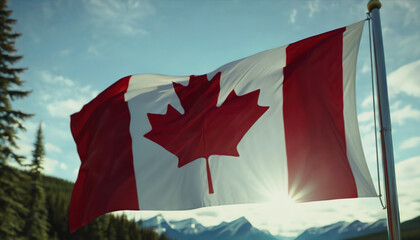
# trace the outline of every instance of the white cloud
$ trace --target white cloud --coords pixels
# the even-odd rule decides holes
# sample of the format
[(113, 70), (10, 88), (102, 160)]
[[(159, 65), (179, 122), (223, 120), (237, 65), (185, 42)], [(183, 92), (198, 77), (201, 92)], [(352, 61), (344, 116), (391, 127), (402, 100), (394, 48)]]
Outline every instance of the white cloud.
[[(392, 124), (403, 125), (405, 124), (407, 120), (415, 120), (420, 121), (420, 110), (415, 108), (410, 104), (404, 105), (402, 101), (396, 101), (390, 108), (391, 112), (391, 116)], [(361, 131), (362, 133), (364, 129), (369, 129), (374, 123), (374, 114), (372, 109), (358, 114), (358, 119)], [(369, 97), (365, 98), (361, 104), (364, 108), (372, 105), (372, 99), (370, 95)]]
[(416, 156), (405, 160), (397, 164), (395, 170), (396, 171), (398, 199), (400, 208), (400, 215), (404, 217), (402, 221), (410, 219), (418, 216), (420, 207), (420, 192), (417, 190), (420, 185), (420, 156)]
[(46, 83), (60, 85), (70, 87), (74, 86), (74, 82), (71, 80), (60, 75), (56, 76), (52, 75), (49, 71), (41, 71), (40, 74), (41, 79)]
[(77, 99), (69, 98), (70, 99), (62, 100), (58, 100), (51, 103), (47, 105), (47, 109), (51, 116), (54, 117), (67, 118), (72, 114), (79, 111), (85, 103), (86, 104), (89, 100), (86, 98), (81, 98)]
[(396, 173), (399, 179), (407, 179), (420, 178), (420, 156), (416, 156), (405, 160), (397, 164), (396, 165)]
[(371, 133), (369, 132), (373, 131), (374, 126), (374, 122), (367, 122), (369, 123), (361, 124), (359, 122), (359, 129), (361, 133), (366, 134)]
[(79, 171), (79, 167), (78, 167), (74, 169), (72, 173), (73, 173), (76, 177)]
[(67, 165), (64, 163), (60, 163), (60, 169), (65, 170), (67, 170)]
[(401, 54), (411, 56), (415, 56), (417, 57), (420, 53), (420, 49), (418, 48), (414, 48), (411, 46), (415, 45), (420, 42), (420, 34), (416, 32), (414, 32), (408, 35), (398, 36), (398, 43), (397, 41), (398, 46), (398, 50), (399, 54)]
[(402, 102), (401, 101), (397, 101), (396, 103), (391, 106), (391, 117), (392, 123), (397, 123), (395, 124), (401, 125), (405, 124), (405, 121), (409, 119), (418, 120), (420, 120), (420, 110), (412, 108), (411, 104), (406, 105), (403, 107), (401, 107)]
[(96, 56), (100, 56), (100, 53), (96, 46), (89, 46), (87, 52), (92, 54)]
[(420, 146), (420, 137), (414, 137), (407, 139), (402, 143), (400, 148), (402, 149), (406, 149), (413, 148), (419, 146)]
[(57, 167), (63, 170), (67, 170), (67, 168), (68, 168), (66, 164), (57, 160), (49, 158), (45, 157), (47, 158), (44, 158), (44, 163), (43, 165), (44, 169), (44, 173), (47, 174), (54, 174), (55, 170), (56, 172)]
[[(53, 128), (50, 132), (49, 130), (49, 134), (52, 140), (53, 139), (58, 139), (62, 140), (66, 142), (71, 141), (71, 142), (73, 141), (69, 126), (64, 128), (65, 127), (54, 126), (54, 130)], [(68, 126), (67, 122), (65, 125)], [(68, 118), (67, 118), (68, 120), (70, 119)]]
[(371, 65), (369, 61), (365, 61), (362, 68), (362, 73), (367, 73), (371, 71)]
[(45, 146), (46, 152), (61, 153), (62, 151), (60, 147), (59, 149), (59, 147), (55, 145), (50, 143), (46, 143)]
[(420, 73), (420, 60), (407, 64), (401, 67), (389, 74), (388, 78), (388, 82), (389, 86), (388, 86), (390, 97), (394, 97), (398, 94), (403, 93), (408, 95), (414, 97), (420, 98), (420, 83), (419, 79)]
[(141, 26), (144, 19), (154, 14), (155, 10), (148, 0), (130, 0), (126, 1), (114, 0), (85, 0), (85, 6), (88, 12), (91, 16), (91, 21), (97, 28), (105, 28), (106, 32), (116, 32), (128, 35), (147, 34), (147, 31)]
[(372, 95), (371, 95), (367, 97), (362, 101), (361, 106), (365, 108), (369, 107), (372, 108), (373, 98), (372, 100)]
[(320, 12), (319, 1), (320, 0), (313, 0), (315, 1), (311, 1), (307, 2), (308, 7), (309, 11), (309, 17), (313, 17), (314, 13), (318, 12), (319, 10)]
[(44, 18), (51, 19), (55, 14), (55, 12), (53, 8), (52, 3), (48, 1), (44, 2), (43, 3), (41, 9), (42, 10), (42, 14), (41, 14)]
[(291, 23), (295, 23), (296, 20), (297, 10), (295, 9), (294, 8), (290, 16), (290, 21)]
[(55, 173), (54, 172), (55, 170), (59, 163), (60, 162), (54, 159), (49, 158), (45, 157), (47, 158), (44, 158), (44, 163), (43, 165), (44, 169), (44, 173), (49, 174)]
[(360, 113), (358, 116), (358, 121), (361, 122), (369, 122), (367, 121), (373, 122), (373, 111), (368, 111), (366, 112)]
[(96, 97), (99, 93), (99, 91), (97, 90), (92, 90), (90, 85), (87, 85), (83, 87), (80, 87), (78, 91), (79, 91), (85, 94), (91, 98), (92, 98)]
[(44, 106), (50, 115), (50, 116), (58, 118), (68, 118), (71, 114), (79, 111), (83, 105), (88, 102), (98, 94), (98, 91), (92, 90), (90, 85), (81, 85), (77, 82), (63, 76), (59, 75), (55, 75), (48, 71), (41, 71), (39, 75), (42, 81), (48, 84), (43, 84), (39, 92), (40, 92), (39, 96)]
[(68, 56), (71, 52), (72, 51), (68, 49), (64, 49), (64, 50), (59, 51), (59, 55), (62, 56)]
[[(19, 148), (15, 150), (16, 153), (25, 157), (26, 157), (23, 162), (24, 164), (28, 164), (31, 163), (32, 159), (32, 152), (34, 148), (34, 144), (26, 137), (23, 137), (28, 135), (25, 135), (21, 134), (19, 135), (20, 139), (18, 141), (18, 146)], [(14, 162), (14, 160), (13, 160), (9, 162)], [(14, 165), (15, 167), (17, 166), (15, 165)]]
[(416, 2), (418, 1), (406, 0), (399, 0), (398, 1), (394, 1), (390, 2), (392, 3), (401, 8), (402, 8), (405, 13), (402, 17), (404, 20), (404, 26), (412, 25), (415, 24), (419, 24), (420, 16), (417, 14), (420, 9), (419, 8), (418, 4)]

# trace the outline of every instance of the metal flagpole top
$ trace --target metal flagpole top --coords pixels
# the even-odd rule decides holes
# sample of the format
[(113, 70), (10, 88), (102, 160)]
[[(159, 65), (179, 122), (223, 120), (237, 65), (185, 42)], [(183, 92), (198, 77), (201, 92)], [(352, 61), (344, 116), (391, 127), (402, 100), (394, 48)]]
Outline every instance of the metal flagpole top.
[(378, 0), (370, 0), (368, 3), (367, 7), (370, 13), (373, 9), (377, 8), (380, 9), (382, 5), (380, 1)]

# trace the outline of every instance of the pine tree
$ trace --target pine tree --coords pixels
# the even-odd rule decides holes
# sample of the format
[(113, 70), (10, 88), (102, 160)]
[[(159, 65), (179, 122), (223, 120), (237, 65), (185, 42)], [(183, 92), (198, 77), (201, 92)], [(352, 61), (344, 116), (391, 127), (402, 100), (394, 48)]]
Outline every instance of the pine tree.
[(13, 32), (12, 26), (17, 21), (10, 18), (12, 11), (7, 9), (7, 0), (0, 0), (0, 239), (4, 240), (15, 239), (20, 239), (25, 221), (25, 216), (27, 213), (27, 209), (24, 204), (25, 190), (21, 183), (24, 182), (24, 176), (17, 170), (7, 165), (9, 159), (13, 159), (19, 163), (23, 161), (23, 156), (16, 154), (14, 149), (17, 148), (16, 141), (16, 131), (19, 129), (25, 130), (22, 121), (32, 115), (12, 108), (11, 101), (27, 96), (30, 92), (17, 89), (24, 84), (19, 78), (17, 74), (22, 73), (25, 69), (12, 67), (22, 56), (12, 55), (17, 51), (14, 47), (15, 39), (21, 35)]
[(24, 198), (27, 192), (24, 188), (21, 183), (26, 181), (23, 174), (16, 169), (9, 166), (0, 164), (0, 239), (5, 240), (13, 240), (20, 239), (25, 222), (25, 217), (28, 211), (24, 203)]
[(30, 174), (31, 178), (30, 184), (30, 193), (29, 210), (29, 214), (27, 218), (24, 235), (28, 240), (36, 240), (47, 239), (49, 227), (48, 218), (48, 212), (46, 206), (46, 200), (44, 188), (42, 182), (42, 173), (41, 173), (43, 161), (45, 155), (43, 139), (42, 127), (40, 122), (36, 137), (35, 146), (33, 153), (33, 157)]
[(117, 236), (117, 232), (116, 225), (115, 226), (116, 221), (117, 221), (115, 217), (111, 217), (110, 215), (109, 220), (109, 222), (107, 228), (107, 235), (109, 240), (118, 240)]
[(68, 216), (68, 208), (70, 201), (72, 191), (73, 187), (73, 183), (61, 179), (45, 176), (44, 175), (42, 179), (46, 195), (46, 204), (48, 212), (48, 221), (50, 224), (49, 239), (54, 239), (54, 238), (62, 240), (76, 239), (80, 239), (77, 234), (69, 235)]
[(21, 163), (24, 157), (15, 153), (14, 148), (17, 148), (16, 139), (17, 139), (16, 132), (18, 129), (25, 130), (22, 121), (27, 118), (31, 117), (32, 115), (12, 108), (11, 101), (28, 96), (31, 91), (23, 91), (16, 88), (22, 86), (24, 82), (18, 77), (18, 74), (23, 72), (25, 68), (15, 68), (11, 66), (24, 57), (12, 54), (17, 51), (14, 47), (15, 41), (21, 34), (13, 33), (12, 25), (16, 23), (16, 20), (10, 18), (12, 11), (7, 9), (7, 0), (0, 0), (0, 163), (6, 166), (8, 159), (13, 159), (19, 163)]

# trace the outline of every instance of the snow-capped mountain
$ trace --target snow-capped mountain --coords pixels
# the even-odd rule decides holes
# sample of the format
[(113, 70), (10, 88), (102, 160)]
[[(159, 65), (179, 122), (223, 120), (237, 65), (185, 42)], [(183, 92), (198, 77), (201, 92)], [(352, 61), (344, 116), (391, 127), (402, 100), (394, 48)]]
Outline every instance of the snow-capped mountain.
[(273, 240), (277, 238), (268, 233), (260, 230), (252, 226), (250, 222), (244, 217), (238, 219), (228, 223), (224, 222), (220, 224), (209, 229), (201, 234), (198, 239), (245, 239), (268, 239)]
[(172, 227), (164, 218), (161, 214), (159, 214), (154, 217), (144, 221), (140, 223), (139, 221), (138, 224), (141, 224), (143, 227), (148, 228), (153, 228), (157, 233), (162, 234), (160, 233), (165, 233), (168, 229), (172, 229)]
[(386, 230), (386, 221), (384, 218), (373, 223), (364, 223), (357, 220), (350, 223), (342, 221), (329, 225), (321, 227), (314, 228), (310, 228), (306, 230), (295, 239), (298, 240), (338, 240), (361, 236), (367, 234), (380, 231)]
[(175, 229), (184, 234), (198, 234), (205, 230), (206, 228), (195, 220), (196, 219), (191, 218), (187, 219), (178, 221), (171, 221), (170, 223), (173, 229)]
[(372, 233), (386, 230), (386, 220), (382, 219), (372, 223), (364, 223), (357, 220), (350, 223), (342, 221), (322, 227), (315, 227), (307, 229), (301, 234), (295, 238), (271, 235), (268, 231), (255, 228), (244, 216), (231, 222), (223, 222), (216, 226), (205, 227), (196, 220), (192, 218), (178, 221), (167, 221), (161, 214), (140, 223), (143, 227), (152, 228), (159, 233), (164, 233), (171, 238), (181, 240), (191, 240), (195, 239), (206, 240), (293, 240), (339, 240), (361, 236)]
[(272, 236), (268, 231), (262, 231), (256, 228), (244, 217), (238, 219), (231, 222), (223, 222), (217, 226), (205, 227), (192, 218), (178, 221), (166, 221), (162, 215), (158, 215), (140, 223), (145, 227), (153, 228), (157, 233), (165, 233), (168, 237), (180, 240), (190, 240), (194, 239), (207, 240), (256, 240), (280, 240), (288, 238), (276, 237)]

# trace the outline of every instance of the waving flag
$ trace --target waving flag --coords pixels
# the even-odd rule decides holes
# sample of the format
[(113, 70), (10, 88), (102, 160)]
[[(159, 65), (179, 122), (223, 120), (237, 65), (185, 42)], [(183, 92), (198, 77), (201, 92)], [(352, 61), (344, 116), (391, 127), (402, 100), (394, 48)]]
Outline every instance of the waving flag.
[(298, 42), (259, 53), (227, 64), (205, 75), (180, 77), (149, 74), (128, 76), (116, 82), (71, 117), (71, 129), (81, 161), (79, 173), (73, 192), (69, 211), (70, 231), (74, 231), (104, 213), (119, 210), (184, 210), (217, 205), (262, 202), (271, 201), (275, 194), (286, 193), (297, 202), (376, 196), (361, 145), (357, 121), (355, 98), (355, 68), (358, 49), (364, 21), (355, 24), (305, 39)]

